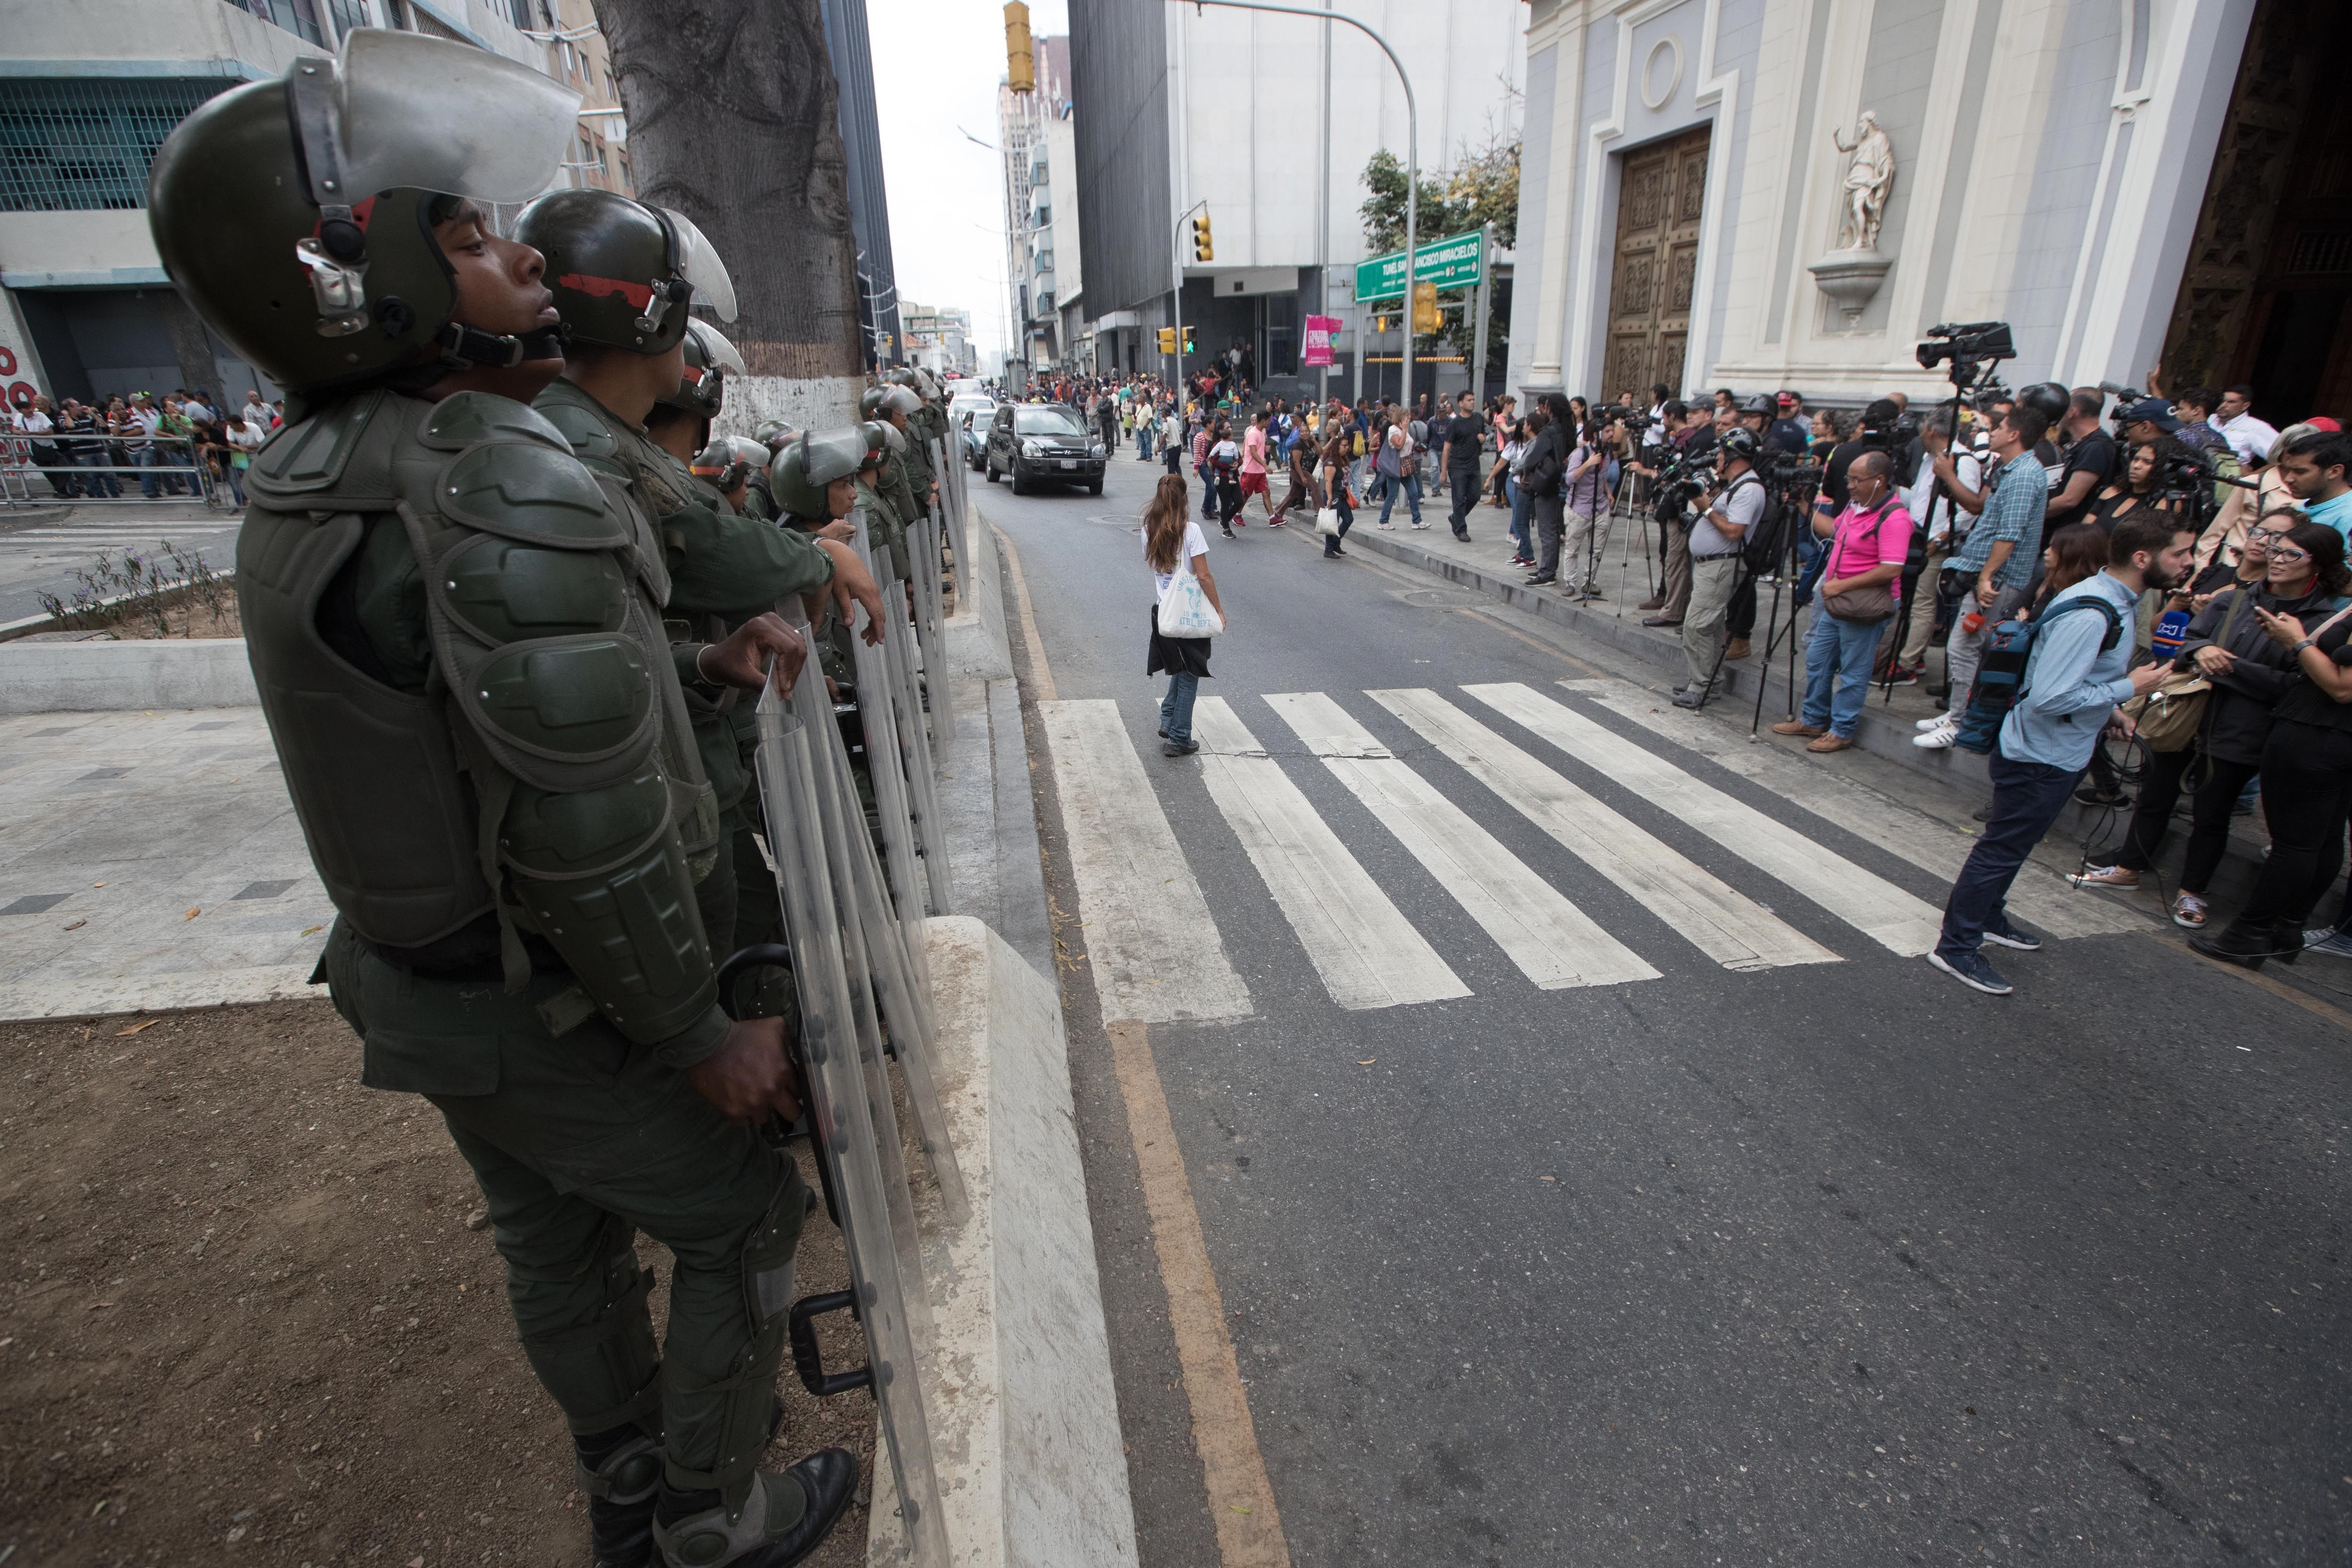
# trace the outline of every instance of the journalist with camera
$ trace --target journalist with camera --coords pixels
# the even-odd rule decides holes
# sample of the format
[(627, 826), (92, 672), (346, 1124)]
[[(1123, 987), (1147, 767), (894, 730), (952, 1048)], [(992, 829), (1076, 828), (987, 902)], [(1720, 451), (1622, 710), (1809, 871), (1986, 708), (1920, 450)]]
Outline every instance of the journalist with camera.
[(1769, 500), (1769, 489), (1755, 468), (1761, 445), (1753, 432), (1735, 426), (1719, 437), (1717, 443), (1717, 484), (1702, 503), (1689, 531), (1692, 589), (1682, 628), (1687, 679), (1673, 696), (1676, 707), (1696, 709), (1704, 703), (1720, 670), (1725, 650), (1722, 635), (1725, 621), (1742, 578), (1742, 548), (1750, 531), (1763, 521)]

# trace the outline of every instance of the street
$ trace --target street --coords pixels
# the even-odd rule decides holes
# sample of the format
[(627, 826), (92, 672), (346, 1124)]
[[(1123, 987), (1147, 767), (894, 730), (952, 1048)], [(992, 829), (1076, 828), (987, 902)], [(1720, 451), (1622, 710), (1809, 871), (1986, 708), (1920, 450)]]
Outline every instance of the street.
[[(1161, 465), (1115, 453), (1104, 496), (971, 489), (1016, 552), (1023, 690), (1114, 1364), (1144, 1564), (2339, 1561), (2352, 1521), (2344, 1182), (2347, 972), (2323, 956), (2253, 977), (2191, 956), (2155, 910), (2064, 886), (2080, 844), (2046, 842), (2011, 904), (2044, 948), (1999, 954), (2015, 995), (1978, 996), (1923, 962), (1979, 804), (1859, 751), (1826, 759), (1666, 705), (1664, 672), (1361, 551), (1328, 563), (1307, 526), (1208, 538), (1230, 620), (1196, 713), (1199, 756), (1163, 758), (1143, 650), (1150, 594), (1135, 529)], [(1480, 509), (1470, 527), (1501, 561), (1504, 514)]]
[(0, 510), (0, 623), (40, 615), (40, 595), (47, 592), (70, 604), (76, 586), (73, 570), (90, 568), (100, 554), (151, 553), (167, 540), (193, 560), (198, 553), (216, 571), (233, 568), (236, 532), (242, 512), (208, 510), (200, 500), (193, 502), (121, 503)]

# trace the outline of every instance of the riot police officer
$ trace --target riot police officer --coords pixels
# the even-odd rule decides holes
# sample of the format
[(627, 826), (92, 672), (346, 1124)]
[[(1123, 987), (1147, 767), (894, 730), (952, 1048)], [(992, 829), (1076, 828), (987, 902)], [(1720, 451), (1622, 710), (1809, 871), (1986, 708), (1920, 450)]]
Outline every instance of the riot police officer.
[[(812, 1551), (852, 1500), (857, 1466), (836, 1448), (763, 1474), (798, 1233), (811, 1200), (796, 1172), (749, 1124), (798, 1110), (780, 1020), (731, 1023), (719, 1009), (695, 887), (717, 858), (716, 816), (660, 621), (668, 580), (659, 537), (528, 402), (562, 369), (541, 255), (493, 233), (478, 202), (520, 202), (551, 179), (574, 125), (577, 97), (530, 68), (452, 42), (360, 28), (341, 54), (213, 97), (166, 139), (151, 173), (150, 221), (168, 274), (208, 322), (289, 395), (289, 420), (253, 463), (236, 581), (255, 681), (308, 847), (338, 913), (320, 966), (338, 1010), (362, 1038), (362, 1082), (430, 1099), (485, 1193), (526, 1359), (571, 1426), (598, 1563), (629, 1568), (652, 1560), (775, 1568)], [(698, 656), (706, 679), (757, 689), (766, 660), (796, 668), (801, 645), (773, 618), (757, 617)], [(641, 1227), (675, 1256), (667, 1341), (657, 1352), (632, 1238)], [(457, 102), (467, 111), (420, 121), (415, 105)]]

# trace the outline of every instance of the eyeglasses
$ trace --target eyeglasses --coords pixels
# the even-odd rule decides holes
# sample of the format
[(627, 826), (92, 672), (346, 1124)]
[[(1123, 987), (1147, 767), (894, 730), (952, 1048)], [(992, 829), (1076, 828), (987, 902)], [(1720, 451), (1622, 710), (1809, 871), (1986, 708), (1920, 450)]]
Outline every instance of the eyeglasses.
[(2288, 563), (2303, 562), (2310, 559), (2310, 552), (2300, 548), (2280, 543), (2270, 544), (2267, 552), (2273, 560)]

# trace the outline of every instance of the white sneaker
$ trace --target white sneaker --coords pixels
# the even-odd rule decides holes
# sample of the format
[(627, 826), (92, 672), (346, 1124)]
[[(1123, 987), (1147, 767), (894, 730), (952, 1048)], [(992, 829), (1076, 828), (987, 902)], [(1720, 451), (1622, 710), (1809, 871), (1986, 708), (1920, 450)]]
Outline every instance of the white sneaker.
[(1956, 742), (1958, 732), (1958, 725), (1947, 720), (1916, 736), (1912, 743), (1917, 748), (1927, 750), (1950, 749)]
[(1922, 732), (1929, 731), (1951, 721), (1948, 714), (1939, 713), (1933, 716), (1915, 721), (1915, 729)]

